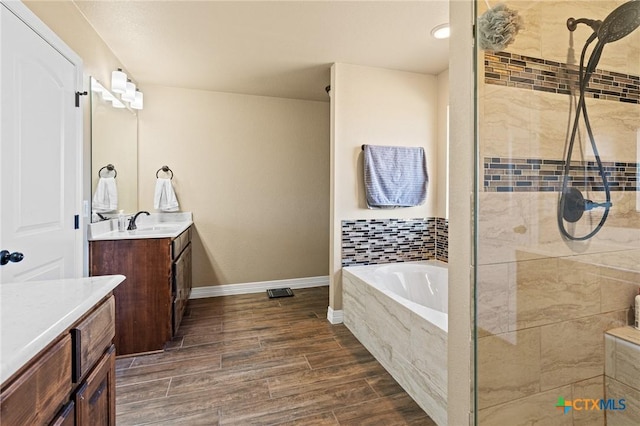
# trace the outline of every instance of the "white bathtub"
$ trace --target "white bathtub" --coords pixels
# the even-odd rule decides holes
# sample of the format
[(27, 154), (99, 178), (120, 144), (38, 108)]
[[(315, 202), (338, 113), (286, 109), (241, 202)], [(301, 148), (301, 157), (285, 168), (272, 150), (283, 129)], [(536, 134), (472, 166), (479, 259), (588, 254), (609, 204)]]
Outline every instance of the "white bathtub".
[(395, 263), (362, 267), (363, 274), (369, 267), (373, 273), (367, 276), (371, 276), (371, 284), (415, 312), (420, 314), (423, 318), (447, 332), (448, 328), (448, 270), (446, 264), (438, 261), (425, 261), (421, 262)]
[(430, 416), (439, 425), (447, 425), (447, 335), (448, 317), (447, 264), (439, 261), (422, 261), (401, 263), (348, 267), (342, 269), (344, 323), (406, 391)]

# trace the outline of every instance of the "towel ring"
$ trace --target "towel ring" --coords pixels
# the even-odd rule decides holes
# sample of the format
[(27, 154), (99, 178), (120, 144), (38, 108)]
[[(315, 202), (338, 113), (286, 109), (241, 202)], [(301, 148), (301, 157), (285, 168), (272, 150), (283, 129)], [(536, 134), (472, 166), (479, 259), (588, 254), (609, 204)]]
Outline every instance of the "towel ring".
[(103, 177), (101, 175), (102, 170), (107, 169), (108, 172), (111, 171), (115, 172), (113, 177), (116, 178), (117, 176), (117, 171), (112, 163), (107, 165), (102, 167), (98, 172), (98, 176), (99, 178)]
[(158, 175), (160, 171), (162, 171), (166, 173), (170, 172), (171, 174), (170, 180), (171, 179), (172, 181), (173, 177), (173, 172), (168, 166), (164, 165), (164, 166), (157, 170), (156, 174), (156, 178), (160, 178), (159, 177)]

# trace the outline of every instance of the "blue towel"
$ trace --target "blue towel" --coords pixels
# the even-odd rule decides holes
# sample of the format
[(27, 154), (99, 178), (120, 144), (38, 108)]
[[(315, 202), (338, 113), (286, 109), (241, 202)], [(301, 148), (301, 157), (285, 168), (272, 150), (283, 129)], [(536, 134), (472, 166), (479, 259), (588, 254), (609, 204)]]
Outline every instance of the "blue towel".
[(428, 179), (425, 154), (423, 147), (400, 147), (364, 145), (364, 177), (367, 206), (371, 209), (376, 208), (406, 207), (422, 205), (426, 199)]

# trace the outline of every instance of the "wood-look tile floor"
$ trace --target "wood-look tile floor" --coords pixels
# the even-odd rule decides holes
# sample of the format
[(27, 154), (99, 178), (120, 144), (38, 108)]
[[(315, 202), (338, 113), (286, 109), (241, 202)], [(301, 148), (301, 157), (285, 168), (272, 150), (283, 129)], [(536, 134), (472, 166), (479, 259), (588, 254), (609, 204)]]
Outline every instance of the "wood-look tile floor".
[(294, 290), (295, 297), (270, 299), (264, 293), (191, 300), (177, 335), (164, 353), (117, 359), (116, 365), (117, 425), (157, 424), (172, 425), (410, 425), (432, 426), (433, 422), (343, 325), (331, 325), (326, 319), (328, 287)]

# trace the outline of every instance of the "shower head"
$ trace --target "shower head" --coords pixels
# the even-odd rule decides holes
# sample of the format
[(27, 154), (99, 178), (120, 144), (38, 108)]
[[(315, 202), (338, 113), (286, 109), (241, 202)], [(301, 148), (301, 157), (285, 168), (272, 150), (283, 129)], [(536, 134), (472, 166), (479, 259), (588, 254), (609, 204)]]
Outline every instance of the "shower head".
[(585, 24), (591, 27), (599, 40), (599, 43), (604, 44), (616, 41), (628, 35), (640, 26), (640, 0), (632, 0), (621, 5), (608, 15), (603, 21), (584, 18), (576, 19), (571, 17), (567, 21), (567, 28), (572, 32), (576, 30), (578, 24)]
[(618, 7), (605, 18), (597, 31), (598, 40), (603, 43), (608, 43), (616, 41), (628, 35), (640, 26), (640, 0), (631, 0)]

